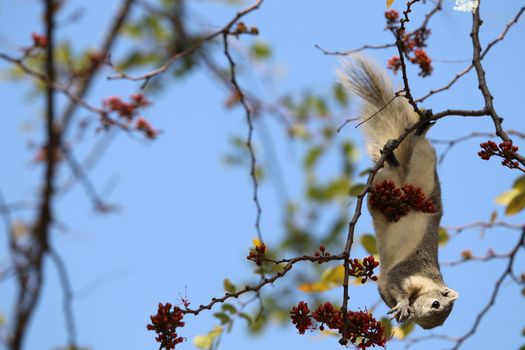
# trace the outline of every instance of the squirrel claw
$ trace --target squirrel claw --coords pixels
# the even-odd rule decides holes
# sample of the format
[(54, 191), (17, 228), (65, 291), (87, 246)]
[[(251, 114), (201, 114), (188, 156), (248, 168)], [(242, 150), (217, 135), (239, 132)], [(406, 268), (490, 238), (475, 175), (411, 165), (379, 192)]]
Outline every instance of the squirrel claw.
[(397, 322), (402, 323), (408, 320), (411, 316), (411, 311), (408, 304), (402, 303), (404, 304), (398, 304), (390, 310), (387, 313), (392, 315), (391, 320), (396, 319)]

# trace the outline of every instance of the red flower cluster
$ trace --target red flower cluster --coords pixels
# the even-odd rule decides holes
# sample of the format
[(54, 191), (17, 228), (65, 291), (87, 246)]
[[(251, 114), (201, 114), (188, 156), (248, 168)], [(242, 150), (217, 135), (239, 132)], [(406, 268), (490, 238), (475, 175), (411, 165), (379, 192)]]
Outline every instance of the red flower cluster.
[(263, 243), (259, 243), (261, 244), (256, 245), (255, 249), (251, 250), (248, 256), (247, 257), (248, 260), (252, 260), (257, 264), (255, 265), (261, 266), (265, 259), (266, 245)]
[(34, 47), (45, 48), (48, 44), (48, 40), (46, 36), (45, 35), (41, 35), (36, 33), (32, 33), (31, 37), (32, 37)]
[(298, 330), (300, 334), (304, 334), (307, 329), (314, 329), (314, 324), (313, 326), (312, 317), (309, 309), (306, 302), (300, 301), (297, 306), (292, 307), (290, 314), (292, 322)]
[[(424, 28), (420, 28), (411, 33), (400, 32), (399, 19), (399, 13), (394, 10), (387, 10), (385, 14), (387, 25), (385, 29), (391, 31), (395, 36), (399, 35), (403, 43), (404, 53), (411, 63), (419, 65), (420, 69), (419, 75), (424, 77), (430, 75), (433, 69), (431, 62), (431, 60), (423, 48), (427, 46), (426, 41), (431, 33), (430, 29)], [(401, 62), (398, 56), (394, 56), (389, 59), (387, 67), (388, 69), (392, 69), (395, 74), (401, 68)]]
[(318, 327), (322, 332), (324, 329), (324, 325), (328, 326), (331, 329), (341, 329), (343, 326), (342, 313), (337, 309), (329, 302), (324, 302), (326, 303), (320, 305), (312, 314), (312, 317), (318, 322), (322, 324)]
[(399, 17), (399, 13), (396, 10), (392, 9), (391, 10), (387, 10), (385, 13), (385, 17), (387, 21), (387, 25), (385, 29), (392, 31), (398, 28)]
[(374, 269), (379, 266), (379, 262), (371, 255), (362, 260), (362, 262), (358, 259), (354, 259), (349, 261), (350, 265), (349, 275), (357, 278), (362, 277), (361, 282), (364, 284), (367, 280), (369, 278), (376, 282), (377, 278), (374, 274)]
[(147, 138), (151, 139), (155, 139), (158, 133), (151, 125), (148, 121), (141, 117), (139, 117), (136, 122), (135, 126), (137, 130), (139, 130), (143, 132)]
[(185, 324), (182, 320), (184, 313), (179, 307), (173, 307), (173, 311), (171, 311), (172, 305), (169, 303), (163, 304), (159, 302), (157, 314), (150, 317), (152, 323), (147, 325), (147, 329), (156, 332), (158, 336), (155, 338), (157, 342), (161, 343), (161, 348), (170, 349), (174, 349), (177, 344), (183, 342), (184, 338), (178, 336), (176, 332), (178, 327), (184, 327)]
[(501, 164), (512, 169), (519, 167), (519, 162), (515, 161), (515, 152), (517, 152), (519, 148), (513, 144), (512, 140), (504, 141), (498, 145), (490, 140), (479, 145), (483, 149), (477, 154), (484, 160), (489, 160), (493, 156), (498, 156), (504, 159)]
[(131, 97), (131, 102), (124, 102), (120, 97), (114, 96), (108, 98), (104, 100), (104, 104), (108, 109), (109, 111), (118, 113), (120, 117), (123, 117), (129, 120), (131, 120), (135, 113), (138, 108), (143, 107), (150, 105), (150, 103), (147, 99), (143, 94), (132, 94)]
[[(387, 339), (384, 333), (384, 326), (366, 311), (347, 311), (347, 339), (358, 349), (364, 350), (373, 346), (380, 346), (385, 347)], [(304, 334), (307, 329), (311, 330), (315, 329), (312, 319), (320, 323), (319, 329), (322, 331), (325, 325), (331, 329), (337, 330), (342, 335), (344, 324), (342, 311), (334, 307), (331, 303), (327, 302), (320, 305), (311, 315), (306, 302), (301, 301), (298, 305), (293, 307), (290, 313), (292, 322), (296, 327), (300, 334)]]
[[(138, 93), (130, 95), (130, 102), (126, 102), (116, 95), (108, 98), (103, 101), (107, 113), (116, 112), (120, 117), (125, 119), (129, 124), (136, 117), (139, 109), (150, 105), (150, 102), (143, 94)], [(135, 129), (144, 133), (145, 136), (150, 139), (154, 139), (158, 135), (158, 131), (154, 129), (148, 121), (141, 117), (136, 120)], [(106, 118), (103, 121), (109, 125), (112, 125), (111, 121)]]
[(387, 65), (387, 69), (389, 69), (393, 70), (394, 74), (397, 74), (398, 71), (401, 67), (401, 61), (399, 56), (395, 55), (388, 60)]
[(436, 211), (434, 203), (430, 200), (426, 200), (425, 196), (420, 189), (409, 184), (407, 184), (400, 188), (396, 187), (393, 181), (386, 180), (381, 183), (376, 185), (371, 189), (370, 194), (369, 202), (373, 209), (381, 211), (386, 218), (392, 222), (397, 222), (401, 217), (405, 215), (411, 210), (421, 211), (427, 213), (433, 213)]
[(355, 345), (357, 349), (365, 350), (366, 349), (373, 346), (378, 346), (385, 347), (386, 345), (387, 338), (384, 333), (384, 326), (369, 313), (365, 311), (348, 311), (348, 333), (350, 342)]
[(421, 49), (416, 49), (414, 52), (414, 56), (410, 57), (410, 61), (415, 64), (419, 65), (421, 70), (419, 73), (419, 75), (424, 77), (430, 75), (432, 72), (433, 68), (431, 64), (431, 60), (428, 56), (425, 50)]

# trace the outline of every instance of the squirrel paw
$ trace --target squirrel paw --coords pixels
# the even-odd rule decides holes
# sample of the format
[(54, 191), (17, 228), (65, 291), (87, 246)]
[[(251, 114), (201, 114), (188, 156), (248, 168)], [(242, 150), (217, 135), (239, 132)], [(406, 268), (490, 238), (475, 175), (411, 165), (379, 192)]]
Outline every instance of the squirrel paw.
[(395, 319), (400, 323), (407, 321), (410, 317), (412, 313), (407, 302), (403, 303), (399, 303), (389, 311), (387, 313), (392, 315), (391, 319)]

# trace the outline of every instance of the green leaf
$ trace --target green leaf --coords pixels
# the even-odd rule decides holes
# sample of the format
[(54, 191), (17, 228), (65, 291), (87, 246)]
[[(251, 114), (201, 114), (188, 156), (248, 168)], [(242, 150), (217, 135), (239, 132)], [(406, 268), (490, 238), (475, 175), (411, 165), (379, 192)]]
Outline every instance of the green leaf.
[(213, 314), (213, 316), (217, 318), (221, 321), (221, 325), (225, 324), (230, 322), (231, 320), (230, 316), (225, 313), (221, 312), (218, 312)]
[(374, 255), (378, 254), (377, 248), (377, 244), (375, 236), (371, 234), (365, 234), (360, 237), (360, 242), (367, 252), (369, 254)]
[(246, 313), (239, 313), (238, 316), (246, 320), (248, 324), (249, 328), (252, 324), (252, 319), (250, 315)]
[(343, 85), (336, 82), (333, 86), (333, 94), (335, 98), (336, 101), (342, 106), (346, 107), (348, 104), (348, 95)]
[(439, 229), (438, 233), (439, 237), (438, 239), (439, 245), (444, 245), (448, 242), (449, 238), (449, 235), (446, 229), (442, 227), (439, 227)]
[(117, 63), (117, 67), (122, 70), (126, 70), (138, 67), (155, 63), (159, 58), (158, 54), (138, 51), (133, 51), (126, 56), (121, 62)]
[(323, 117), (329, 115), (328, 105), (327, 104), (325, 100), (321, 98), (316, 98), (315, 101), (315, 109), (318, 114)]
[[(525, 297), (525, 286), (521, 291), (522, 296)], [(524, 330), (525, 332), (525, 327)]]
[(226, 303), (221, 306), (222, 310), (226, 312), (226, 311), (232, 314), (236, 314), (237, 312), (236, 307), (231, 304)]
[(342, 145), (343, 152), (349, 161), (353, 161), (352, 162), (357, 160), (359, 156), (359, 151), (352, 142), (343, 142)]
[(516, 214), (521, 211), (525, 208), (525, 192), (522, 192), (513, 198), (509, 203), (505, 211), (506, 216), (507, 215), (512, 215)]
[(393, 327), (392, 323), (390, 319), (386, 317), (384, 317), (380, 319), (380, 321), (384, 328), (384, 333), (386, 336), (388, 338), (392, 336), (393, 328)]
[(261, 332), (265, 327), (268, 323), (268, 318), (263, 314), (258, 317), (259, 318), (254, 319), (250, 327), (250, 331), (255, 334), (257, 334)]
[(271, 48), (265, 43), (258, 41), (251, 46), (250, 51), (251, 55), (256, 59), (261, 60), (266, 59), (270, 57), (272, 53)]
[(525, 175), (523, 176), (518, 177), (518, 179), (514, 182), (513, 187), (515, 189), (517, 189), (521, 191), (521, 192), (525, 192)]
[(362, 177), (363, 176), (368, 176), (370, 172), (373, 169), (369, 168), (367, 168), (365, 169), (358, 174), (358, 176)]
[(227, 278), (225, 279), (224, 279), (223, 283), (225, 291), (229, 292), (230, 293), (235, 293), (236, 291), (236, 286)]
[(304, 159), (304, 165), (305, 169), (309, 170), (313, 168), (324, 151), (323, 147), (319, 146), (315, 146), (311, 148), (310, 148)]
[(349, 190), (349, 195), (355, 197), (356, 197), (365, 189), (366, 185), (364, 184), (356, 184), (352, 186), (351, 186)]

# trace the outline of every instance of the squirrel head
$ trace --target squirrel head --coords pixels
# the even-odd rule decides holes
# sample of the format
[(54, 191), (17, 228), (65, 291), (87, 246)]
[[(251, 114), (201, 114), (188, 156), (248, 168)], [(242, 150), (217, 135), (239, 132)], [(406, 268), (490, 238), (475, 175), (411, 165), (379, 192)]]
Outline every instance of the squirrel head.
[(454, 302), (459, 296), (457, 292), (445, 286), (439, 288), (428, 290), (424, 293), (418, 295), (411, 307), (414, 312), (411, 318), (413, 322), (425, 329), (430, 329), (442, 325), (447, 318), (453, 308)]

